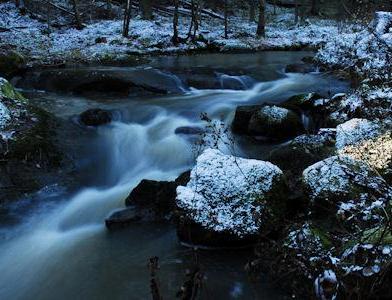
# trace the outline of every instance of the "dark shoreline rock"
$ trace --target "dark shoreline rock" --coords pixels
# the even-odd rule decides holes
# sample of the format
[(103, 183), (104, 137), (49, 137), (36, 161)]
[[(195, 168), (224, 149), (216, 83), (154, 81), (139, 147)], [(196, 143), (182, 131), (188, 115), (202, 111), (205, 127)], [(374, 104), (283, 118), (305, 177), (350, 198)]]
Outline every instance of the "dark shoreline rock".
[(241, 106), (237, 107), (232, 125), (232, 129), (233, 133), (254, 136), (261, 136), (273, 140), (284, 140), (298, 135), (304, 132), (304, 126), (298, 114), (285, 108), (274, 105), (266, 104), (261, 105)]
[(107, 228), (111, 230), (126, 227), (138, 222), (169, 222), (172, 220), (175, 209), (176, 187), (180, 185), (184, 185), (189, 181), (190, 171), (182, 173), (175, 181), (165, 181), (143, 180), (133, 189), (125, 200), (126, 208), (115, 211), (106, 218), (105, 221)]
[(79, 118), (81, 123), (87, 126), (94, 126), (94, 127), (107, 124), (111, 122), (112, 121), (112, 117), (110, 112), (102, 109), (96, 108), (98, 109), (90, 109), (81, 113)]
[(54, 116), (42, 109), (32, 105), (7, 82), (2, 82), (1, 93), (3, 98), (1, 99), (3, 103), (10, 107), (11, 115), (11, 120), (5, 129), (7, 131), (14, 131), (13, 137), (5, 141), (1, 138), (0, 157), (2, 161), (0, 168), (0, 185), (1, 189), (0, 198), (1, 203), (8, 202), (34, 192), (46, 185), (58, 179), (60, 167), (64, 165), (65, 161), (71, 165), (71, 164), (56, 144), (56, 129), (59, 124), (58, 120)]

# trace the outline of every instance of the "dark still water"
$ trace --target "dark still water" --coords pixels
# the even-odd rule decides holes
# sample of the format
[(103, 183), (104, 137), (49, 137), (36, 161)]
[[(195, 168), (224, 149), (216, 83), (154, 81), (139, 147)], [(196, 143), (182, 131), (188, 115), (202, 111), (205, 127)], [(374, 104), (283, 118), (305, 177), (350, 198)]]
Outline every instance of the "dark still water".
[[(328, 94), (347, 90), (347, 84), (322, 73), (284, 74), (285, 65), (298, 62), (310, 53), (300, 52), (266, 52), (255, 54), (219, 54), (155, 58), (147, 64), (136, 67), (88, 67), (103, 72), (137, 73), (141, 80), (159, 80), (150, 74), (151, 67), (166, 78), (159, 77), (160, 85), (166, 85), (179, 92), (162, 96), (151, 93), (137, 94), (125, 97), (109, 95), (86, 97), (52, 91), (48, 92), (33, 90), (27, 92), (34, 103), (50, 111), (69, 125), (59, 129), (60, 146), (76, 159), (78, 192), (68, 192), (67, 187), (49, 186), (30, 199), (25, 199), (22, 203), (31, 202), (28, 211), (21, 210), (15, 203), (13, 214), (20, 214), (18, 226), (3, 224), (0, 229), (0, 299), (151, 299), (147, 260), (154, 255), (160, 258), (159, 280), (164, 299), (173, 299), (185, 279), (185, 271), (193, 264), (193, 251), (180, 245), (173, 226), (158, 224), (139, 224), (118, 232), (107, 232), (103, 220), (114, 210), (123, 207), (126, 196), (142, 179), (173, 180), (183, 171), (191, 167), (194, 160), (193, 139), (175, 133), (175, 129), (182, 126), (203, 126), (199, 113), (206, 112), (211, 118), (231, 123), (236, 106), (266, 102), (279, 103), (294, 94), (313, 91)], [(244, 271), (244, 264), (253, 257), (252, 251), (217, 251), (199, 251), (199, 260), (205, 276), (200, 299), (282, 299), (282, 292), (271, 286), (267, 278), (252, 281)], [(74, 117), (85, 110), (98, 107), (113, 110), (116, 116), (115, 122), (97, 129), (85, 129), (73, 123)], [(239, 140), (239, 156), (262, 158), (271, 145), (256, 145)], [(184, 78), (190, 74), (193, 78), (184, 85)]]

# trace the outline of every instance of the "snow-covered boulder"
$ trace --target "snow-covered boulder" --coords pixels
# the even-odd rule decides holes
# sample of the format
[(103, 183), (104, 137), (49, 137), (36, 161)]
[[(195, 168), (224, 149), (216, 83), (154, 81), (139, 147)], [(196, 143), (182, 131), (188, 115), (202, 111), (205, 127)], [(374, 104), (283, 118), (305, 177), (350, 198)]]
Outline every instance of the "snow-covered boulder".
[(308, 197), (316, 207), (325, 205), (332, 206), (335, 210), (338, 203), (354, 199), (359, 201), (361, 193), (375, 194), (379, 195), (383, 193), (387, 193), (389, 190), (388, 186), (384, 179), (379, 176), (364, 163), (344, 156), (334, 156), (328, 158), (313, 165), (304, 170), (303, 175), (303, 180)]
[[(253, 239), (263, 225), (263, 219), (271, 215), (271, 206), (281, 206), (284, 201), (284, 181), (282, 171), (276, 166), (269, 162), (240, 158), (230, 155), (226, 155), (215, 149), (206, 149), (197, 159), (196, 166), (192, 169), (189, 183), (185, 186), (178, 186), (177, 191), (176, 204), (183, 217), (190, 222), (180, 225), (178, 231), (181, 241), (209, 245), (219, 246), (230, 244), (237, 241)], [(191, 222), (191, 235), (188, 226)]]
[(387, 132), (379, 136), (359, 142), (358, 144), (345, 146), (339, 150), (339, 154), (343, 155), (348, 156), (354, 159), (363, 161), (369, 165), (373, 169), (378, 171), (388, 182), (392, 182), (392, 131), (387, 131)]
[(378, 123), (374, 122), (364, 119), (359, 119), (355, 118), (357, 119), (352, 119), (342, 124), (337, 126), (336, 139), (336, 148), (339, 150), (347, 146), (351, 145), (355, 145), (365, 140), (368, 140), (377, 137), (381, 132), (381, 127)]
[(280, 167), (284, 171), (289, 182), (293, 184), (293, 190), (295, 191), (299, 190), (295, 187), (300, 182), (302, 173), (304, 169), (313, 164), (334, 154), (335, 133), (336, 134), (335, 130), (330, 128), (319, 129), (318, 134), (304, 134), (297, 137), (291, 141), (274, 148), (270, 153), (268, 160)]
[(298, 115), (291, 110), (273, 105), (266, 105), (254, 113), (250, 119), (248, 127), (251, 134), (255, 135), (259, 135), (274, 139), (284, 139), (295, 136), (299, 134), (304, 131), (303, 125)]
[(249, 106), (239, 106), (237, 107), (232, 125), (232, 129), (234, 133), (241, 134), (261, 136), (271, 139), (284, 139), (293, 137), (303, 132), (303, 125), (298, 115), (289, 109), (273, 105), (253, 105)]

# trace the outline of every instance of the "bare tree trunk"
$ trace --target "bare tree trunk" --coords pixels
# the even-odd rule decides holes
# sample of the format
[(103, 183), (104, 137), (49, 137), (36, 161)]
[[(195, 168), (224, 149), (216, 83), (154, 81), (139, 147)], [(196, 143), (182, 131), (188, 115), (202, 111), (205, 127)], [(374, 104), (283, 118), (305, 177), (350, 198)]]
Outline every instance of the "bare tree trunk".
[(255, 1), (253, 0), (249, 0), (249, 22), (253, 23), (254, 21), (255, 23), (256, 15), (256, 8)]
[(129, 31), (129, 27), (131, 16), (131, 4), (132, 0), (127, 0), (125, 9), (124, 13), (123, 30), (122, 34), (124, 37), (128, 37)]
[(228, 37), (228, 4), (228, 0), (225, 0), (224, 3), (224, 36), (226, 40)]
[(15, 0), (15, 4), (21, 14), (25, 14), (26, 13), (26, 9), (25, 5), (24, 0)]
[(83, 27), (80, 16), (78, 7), (78, 3), (77, 0), (72, 0), (73, 9), (75, 17), (75, 21), (76, 27), (78, 30), (82, 29)]
[(295, 23), (297, 24), (299, 20), (299, 7), (298, 0), (295, 0)]
[(277, 4), (276, 0), (274, 0), (273, 6), (274, 6), (273, 14), (276, 15), (277, 14), (276, 7), (277, 9)]
[(317, 15), (318, 13), (318, 2), (320, 1), (316, 0), (311, 0), (311, 7), (310, 11), (311, 15)]
[(152, 11), (152, 4), (153, 0), (140, 0), (139, 4), (142, 11), (142, 18), (146, 20), (152, 20), (153, 16)]
[(265, 37), (265, 0), (259, 0), (259, 16), (258, 20), (257, 33), (256, 32), (257, 37)]
[(195, 2), (199, 0), (191, 0), (191, 22), (190, 27), (188, 33), (188, 38), (191, 38), (192, 41), (194, 41), (198, 30), (198, 4)]
[(174, 45), (177, 45), (179, 42), (178, 25), (178, 16), (179, 0), (174, 0), (174, 6), (173, 23), (173, 34), (172, 41)]

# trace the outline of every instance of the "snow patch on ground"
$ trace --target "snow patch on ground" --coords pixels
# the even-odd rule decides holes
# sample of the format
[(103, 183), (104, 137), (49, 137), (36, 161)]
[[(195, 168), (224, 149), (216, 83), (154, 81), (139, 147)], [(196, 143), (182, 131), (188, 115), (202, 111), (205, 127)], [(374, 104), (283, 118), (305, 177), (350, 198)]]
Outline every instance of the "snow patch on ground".
[[(266, 38), (255, 38), (257, 24), (249, 21), (239, 16), (230, 17), (229, 22), (230, 35), (228, 39), (223, 38), (224, 28), (223, 21), (209, 18), (202, 21), (200, 32), (206, 42), (197, 41), (175, 46), (171, 43), (172, 31), (172, 18), (156, 14), (153, 21), (142, 20), (138, 15), (131, 20), (129, 39), (121, 36), (122, 20), (100, 21), (89, 24), (82, 30), (71, 29), (51, 29), (51, 33), (47, 34), (47, 24), (41, 23), (26, 16), (21, 16), (13, 3), (0, 3), (0, 12), (1, 18), (0, 26), (11, 30), (0, 33), (2, 42), (6, 44), (15, 45), (18, 49), (32, 58), (41, 59), (70, 59), (77, 60), (77, 58), (95, 60), (110, 58), (120, 58), (131, 53), (167, 53), (182, 52), (194, 49), (203, 49), (213, 44), (222, 50), (261, 49), (282, 49), (308, 46), (315, 47), (326, 41), (329, 36), (338, 33), (337, 23), (329, 20), (314, 19), (301, 25), (294, 25), (294, 15), (293, 10), (285, 10), (276, 16), (271, 15), (275, 20), (268, 22), (266, 29)], [(189, 29), (189, 18), (180, 17), (179, 28), (180, 37), (186, 37)], [(106, 38), (106, 42), (98, 42), (97, 38)], [(269, 4), (267, 9), (271, 10)]]
[(178, 186), (176, 202), (179, 208), (183, 209), (195, 222), (209, 229), (216, 231), (228, 231), (239, 236), (258, 233), (260, 225), (257, 221), (258, 217), (263, 213), (263, 200), (283, 174), (278, 167), (268, 162), (241, 158), (222, 154), (219, 150), (207, 149), (197, 158), (196, 166), (191, 170), (191, 178), (187, 186)]

